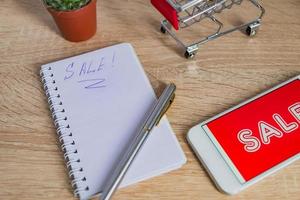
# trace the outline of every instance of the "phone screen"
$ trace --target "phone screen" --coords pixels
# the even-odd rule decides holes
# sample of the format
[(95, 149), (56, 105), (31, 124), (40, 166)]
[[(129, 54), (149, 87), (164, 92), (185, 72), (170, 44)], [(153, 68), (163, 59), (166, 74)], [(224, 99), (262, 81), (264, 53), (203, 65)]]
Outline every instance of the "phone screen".
[(209, 137), (225, 160), (240, 182), (243, 183), (250, 180), (290, 158), (300, 153), (300, 80), (294, 80), (260, 97), (209, 122), (203, 127), (206, 131)]

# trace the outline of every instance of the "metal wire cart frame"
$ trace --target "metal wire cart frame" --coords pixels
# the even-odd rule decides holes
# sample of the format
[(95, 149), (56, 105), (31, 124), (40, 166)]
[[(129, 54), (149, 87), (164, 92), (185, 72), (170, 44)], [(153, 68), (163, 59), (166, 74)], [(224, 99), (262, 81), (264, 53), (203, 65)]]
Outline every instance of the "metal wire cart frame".
[[(243, 24), (234, 27), (229, 29), (223, 30), (223, 23), (214, 17), (214, 14), (222, 12), (225, 9), (229, 9), (235, 5), (240, 5), (244, 0), (151, 0), (151, 2), (156, 9), (166, 18), (161, 23), (161, 32), (170, 34), (185, 50), (185, 57), (190, 58), (194, 56), (198, 50), (200, 45), (224, 35), (232, 32), (236, 30), (246, 30), (246, 34), (250, 36), (254, 36), (259, 28), (261, 24), (261, 20), (266, 10), (255, 0), (249, 0), (252, 4), (260, 10), (259, 16), (252, 20)], [(172, 31), (172, 27), (177, 30), (186, 28), (196, 23), (200, 22), (206, 18), (210, 19), (213, 22), (217, 24), (217, 29), (214, 33), (191, 44), (186, 44), (179, 39), (176, 35), (174, 31)]]

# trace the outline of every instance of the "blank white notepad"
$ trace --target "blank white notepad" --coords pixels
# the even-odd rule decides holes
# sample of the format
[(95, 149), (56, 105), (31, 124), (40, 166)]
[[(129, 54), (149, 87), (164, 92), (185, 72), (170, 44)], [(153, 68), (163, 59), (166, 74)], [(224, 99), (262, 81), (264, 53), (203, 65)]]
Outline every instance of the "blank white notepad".
[[(124, 43), (44, 65), (41, 68), (41, 75), (53, 118), (62, 147), (74, 189), (74, 193), (82, 199), (88, 198), (95, 194), (101, 192), (106, 180), (110, 175), (128, 145), (139, 129), (145, 117), (156, 101), (155, 94), (147, 77), (131, 45)], [(179, 167), (186, 162), (185, 156), (172, 130), (166, 117), (164, 117), (158, 126), (154, 129), (123, 180), (121, 187), (161, 174)]]

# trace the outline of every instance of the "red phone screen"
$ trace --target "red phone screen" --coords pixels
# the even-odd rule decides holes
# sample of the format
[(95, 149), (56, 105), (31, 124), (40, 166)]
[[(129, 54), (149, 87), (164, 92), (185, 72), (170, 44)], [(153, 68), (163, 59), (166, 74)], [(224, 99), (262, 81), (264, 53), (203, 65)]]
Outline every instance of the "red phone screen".
[(251, 179), (293, 156), (300, 152), (300, 80), (295, 80), (259, 98), (254, 100), (249, 103), (234, 110), (206, 124), (208, 128), (234, 166), (245, 181), (249, 181)]

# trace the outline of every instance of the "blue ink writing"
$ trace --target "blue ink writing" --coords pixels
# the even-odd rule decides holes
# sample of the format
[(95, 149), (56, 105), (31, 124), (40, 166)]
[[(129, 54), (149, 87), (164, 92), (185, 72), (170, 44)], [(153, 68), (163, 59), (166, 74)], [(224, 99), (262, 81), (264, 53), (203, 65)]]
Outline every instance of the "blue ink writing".
[(98, 67), (97, 71), (103, 70), (103, 68), (102, 68), (104, 65), (104, 57), (102, 57), (100, 61), (100, 63)]
[(96, 69), (92, 69), (92, 67), (93, 61), (91, 61), (87, 71), (87, 74), (96, 72)]
[(82, 74), (86, 74), (86, 69), (87, 71), (86, 66), (86, 62), (84, 62), (81, 67), (81, 69), (79, 75), (80, 77)]
[(72, 69), (74, 65), (73, 61), (72, 63), (67, 66), (66, 69), (67, 74), (65, 75), (64, 80), (66, 80), (70, 78), (74, 75), (74, 71)]
[[(71, 62), (67, 64), (65, 69), (64, 80), (70, 81), (73, 80), (85, 88), (83, 89), (88, 89), (103, 88), (107, 86), (107, 77), (105, 76), (112, 76), (113, 74), (111, 70), (114, 70), (111, 68), (117, 66), (117, 56), (116, 52), (111, 52), (109, 56), (107, 55), (106, 57), (103, 55), (96, 58), (92, 58), (88, 60), (84, 60), (77, 62)], [(99, 78), (99, 76), (103, 77), (104, 78)]]
[(107, 86), (104, 84), (105, 80), (103, 77), (103, 79), (99, 78), (100, 79), (90, 79), (78, 81), (78, 83), (83, 83), (85, 84), (84, 88), (87, 89), (89, 89), (102, 88)]
[(115, 57), (115, 52), (113, 53), (112, 62), (112, 67), (114, 67)]

